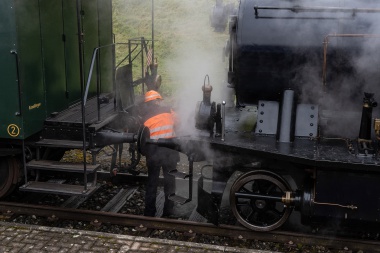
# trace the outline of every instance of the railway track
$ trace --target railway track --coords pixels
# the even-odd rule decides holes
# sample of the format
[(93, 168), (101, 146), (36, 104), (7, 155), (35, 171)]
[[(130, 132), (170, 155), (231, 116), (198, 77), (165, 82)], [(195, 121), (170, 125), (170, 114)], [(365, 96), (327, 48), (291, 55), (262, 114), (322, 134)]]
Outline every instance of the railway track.
[(301, 233), (287, 231), (257, 232), (249, 230), (237, 224), (235, 219), (231, 222), (227, 219), (219, 226), (208, 223), (195, 211), (195, 205), (190, 203), (185, 209), (194, 208), (192, 212), (188, 210), (186, 215), (181, 215), (181, 219), (176, 218), (162, 218), (163, 196), (162, 191), (157, 198), (157, 210), (156, 217), (146, 217), (142, 215), (143, 207), (133, 211), (131, 205), (136, 205), (136, 200), (143, 204), (143, 188), (146, 176), (119, 175), (118, 186), (109, 183), (109, 174), (99, 174), (99, 190), (91, 196), (85, 197), (78, 196), (68, 197), (36, 193), (28, 193), (0, 202), (0, 220), (11, 221), (18, 221), (17, 217), (23, 216), (36, 217), (42, 217), (43, 225), (56, 226), (60, 223), (75, 221), (79, 223), (89, 223), (88, 229), (99, 230), (105, 227), (114, 225), (128, 227), (130, 231), (136, 231), (141, 236), (152, 237), (165, 231), (170, 231), (175, 237), (170, 239), (186, 240), (197, 237), (206, 236), (226, 237), (236, 241), (243, 241), (252, 240), (266, 242), (279, 243), (291, 248), (307, 245), (316, 245), (338, 250), (347, 249), (368, 252), (380, 252), (380, 242), (375, 240), (362, 240), (336, 236), (332, 234), (326, 235)]
[[(360, 250), (366, 252), (380, 252), (380, 242), (372, 240), (362, 240), (339, 237), (325, 236), (283, 231), (274, 231), (265, 233), (252, 231), (240, 226), (230, 225), (224, 225), (216, 226), (208, 223), (185, 220), (153, 217), (147, 217), (140, 215), (126, 214), (118, 213), (122, 204), (114, 205), (117, 196), (99, 211), (78, 209), (76, 204), (70, 207), (41, 205), (10, 202), (0, 202), (0, 206), (1, 218), (7, 220), (13, 220), (14, 216), (21, 215), (45, 217), (48, 221), (53, 222), (68, 220), (73, 221), (87, 222), (91, 224), (94, 229), (99, 228), (104, 225), (115, 225), (131, 227), (140, 232), (142, 236), (152, 236), (156, 230), (162, 231), (163, 230), (172, 231), (177, 235), (179, 239), (205, 235), (224, 237), (231, 238), (237, 240), (254, 240), (295, 245), (292, 247), (297, 247), (297, 245), (318, 245), (337, 250), (341, 249)], [(132, 193), (135, 189), (131, 188), (124, 191), (124, 193)]]

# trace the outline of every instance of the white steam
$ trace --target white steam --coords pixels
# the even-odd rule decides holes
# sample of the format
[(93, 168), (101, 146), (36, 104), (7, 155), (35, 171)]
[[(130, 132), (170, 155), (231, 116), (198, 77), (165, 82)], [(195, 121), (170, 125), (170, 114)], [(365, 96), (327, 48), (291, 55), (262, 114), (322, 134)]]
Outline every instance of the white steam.
[[(182, 38), (174, 46), (171, 51), (172, 57), (165, 68), (169, 70), (170, 78), (176, 86), (176, 93), (172, 95), (176, 103), (175, 107), (181, 123), (181, 132), (190, 133), (195, 130), (195, 111), (197, 102), (203, 100), (202, 86), (209, 81), (213, 88), (211, 100), (220, 103), (226, 98), (223, 92), (228, 89), (226, 81), (226, 62), (223, 62), (223, 48), (228, 36), (228, 31), (222, 34), (214, 32), (209, 21), (209, 16), (211, 12), (211, 8), (215, 5), (215, 1), (210, 1), (205, 4), (205, 1), (186, 1), (178, 0), (176, 3), (179, 9), (186, 10), (178, 20), (173, 20), (171, 28), (176, 34), (180, 34), (179, 38)], [(209, 79), (204, 78), (208, 75)], [(228, 1), (232, 3), (237, 1)]]
[[(312, 15), (325, 18), (323, 22), (317, 19), (313, 21), (300, 19), (288, 20), (278, 19), (278, 24), (284, 32), (289, 29), (289, 33), (272, 33), (269, 26), (266, 32), (274, 36), (273, 43), (287, 44), (291, 45), (296, 41), (302, 46), (308, 47), (307, 41), (311, 39), (320, 43), (320, 49), (313, 52), (319, 55), (313, 56), (309, 55), (306, 63), (294, 70), (294, 80), (287, 80), (300, 88), (302, 94), (299, 102), (319, 104), (334, 111), (347, 110), (360, 111), (364, 91), (375, 93), (375, 99), (379, 101), (380, 96), (379, 73), (378, 68), (380, 61), (379, 52), (380, 38), (362, 39), (360, 50), (350, 60), (349, 66), (342, 70), (338, 66), (344, 66), (346, 62), (339, 62), (339, 59), (328, 58), (328, 75), (333, 77), (334, 82), (326, 83), (332, 88), (328, 94), (322, 83), (322, 63), (320, 57), (323, 53), (323, 40), (325, 35), (337, 33), (351, 33), (380, 34), (380, 13), (356, 13), (354, 18), (351, 13), (341, 12), (318, 12)], [(175, 43), (170, 44), (170, 53), (171, 57), (166, 66), (161, 66), (160, 69), (167, 69), (170, 81), (176, 85), (174, 97), (175, 107), (184, 131), (188, 133), (195, 129), (195, 111), (197, 102), (202, 100), (202, 86), (205, 80), (205, 76), (208, 75), (213, 89), (211, 100), (220, 103), (224, 100), (229, 101), (233, 91), (226, 87), (227, 62), (223, 62), (223, 48), (228, 36), (228, 31), (222, 34), (214, 32), (209, 21), (209, 16), (216, 1), (207, 2), (199, 0), (189, 1), (173, 0), (173, 4), (182, 13), (177, 17), (171, 17), (170, 24), (163, 27), (157, 27), (157, 33), (162, 29), (169, 29), (179, 35)], [(293, 1), (294, 6), (298, 4), (307, 7), (319, 6), (349, 8), (374, 8), (378, 7), (376, 3), (347, 0), (332, 1), (328, 0), (318, 0), (316, 1)], [(328, 50), (332, 50), (343, 40), (361, 40), (353, 38), (331, 38)], [(166, 8), (156, 1), (156, 12), (164, 12)], [(223, 0), (223, 4), (234, 3), (236, 8), (239, 1)], [(322, 35), (309, 32), (317, 29), (325, 31)], [(247, 36), (254, 36), (255, 43), (260, 43), (260, 38), (252, 34)], [(286, 17), (289, 12), (280, 12)], [(345, 127), (339, 126), (337, 132)], [(283, 38), (284, 34), (293, 34)], [(333, 61), (336, 68), (331, 68)], [(293, 24), (296, 22), (303, 22), (300, 24)], [(345, 22), (350, 24), (344, 27)], [(300, 28), (295, 31), (295, 26)], [(335, 18), (340, 17), (341, 21)], [(167, 43), (163, 41), (159, 43)]]

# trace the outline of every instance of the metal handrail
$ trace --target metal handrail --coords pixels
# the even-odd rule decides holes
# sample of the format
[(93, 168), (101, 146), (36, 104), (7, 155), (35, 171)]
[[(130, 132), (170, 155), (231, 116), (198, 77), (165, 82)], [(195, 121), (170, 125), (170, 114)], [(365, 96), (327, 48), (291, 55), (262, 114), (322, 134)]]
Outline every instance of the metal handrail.
[(12, 50), (9, 52), (13, 55), (15, 55), (16, 61), (16, 71), (17, 75), (18, 93), (19, 100), (18, 103), (19, 107), (19, 111), (14, 114), (17, 116), (21, 116), (22, 114), (22, 87), (20, 83), (20, 76), (19, 65), (19, 61), (18, 54), (16, 50)]
[(291, 11), (295, 13), (304, 12), (346, 12), (355, 14), (356, 13), (375, 13), (380, 12), (380, 8), (354, 8), (334, 7), (305, 7), (301, 6), (285, 7), (264, 6), (263, 6), (254, 6), (255, 14), (257, 17), (258, 15), (258, 10), (287, 10)]
[[(128, 41), (133, 43), (114, 43), (106, 45), (99, 47), (97, 47), (94, 49), (92, 59), (88, 76), (83, 99), (84, 106), (86, 105), (87, 97), (88, 97), (88, 93), (91, 82), (92, 75), (95, 63), (95, 62), (99, 49), (112, 46), (119, 45), (128, 45), (136, 43), (136, 47), (131, 50), (130, 51), (126, 57), (122, 59), (122, 61), (118, 64), (116, 65), (116, 69), (125, 59), (129, 58), (139, 45), (141, 45), (141, 40), (149, 41), (141, 37), (142, 38), (137, 38), (131, 39)], [(136, 55), (136, 57), (130, 60), (131, 61), (135, 60), (137, 57)], [(137, 53), (140, 54), (140, 53), (141, 52)], [(97, 119), (100, 120), (100, 119), (101, 118)]]
[[(95, 64), (96, 58), (98, 57), (98, 53), (99, 49), (100, 49), (117, 45), (129, 45), (129, 51), (127, 57), (123, 58), (121, 62), (114, 67), (116, 69), (123, 62), (128, 58), (130, 63), (143, 51), (143, 47), (140, 51), (135, 58), (131, 59), (131, 55), (135, 52), (139, 45), (143, 45), (142, 41), (150, 41), (142, 37), (140, 38), (136, 38), (128, 40), (128, 43), (114, 43), (94, 48), (90, 67), (82, 101), (82, 117), (83, 139), (83, 151), (84, 173), (84, 191), (88, 190), (87, 189), (87, 185), (86, 160), (86, 136), (85, 127), (86, 129), (85, 122), (85, 110), (86, 104), (88, 97), (89, 88), (90, 88), (93, 71)], [(100, 103), (99, 99), (100, 91), (99, 82), (98, 83), (97, 93), (98, 115), (98, 121), (100, 121), (100, 110), (99, 103)], [(130, 47), (133, 43), (137, 46), (132, 49)], [(116, 86), (113, 91), (116, 92), (117, 88)], [(116, 93), (115, 96), (116, 98)], [(99, 77), (98, 80), (99, 81)]]
[[(114, 46), (114, 44), (110, 44), (104, 46), (98, 47), (94, 49), (93, 55), (90, 67), (89, 73), (85, 90), (82, 100), (82, 116), (83, 146), (83, 153), (84, 173), (84, 191), (87, 191), (87, 174), (86, 161), (87, 163), (86, 154), (86, 134), (85, 127), (86, 129), (85, 123), (86, 125), (85, 117), (86, 113), (85, 112), (85, 108), (87, 100), (89, 87), (90, 86), (92, 74), (96, 57), (97, 57), (97, 53), (100, 48), (106, 48), (104, 47)], [(99, 105), (99, 87), (97, 90), (97, 101)], [(100, 111), (98, 107), (98, 120), (100, 120)]]
[(88, 97), (88, 92), (92, 76), (94, 66), (96, 57), (97, 57), (97, 53), (99, 50), (99, 49), (111, 46), (112, 46), (116, 45), (114, 44), (115, 43), (111, 44), (95, 48), (93, 54), (92, 59), (88, 76), (87, 82), (83, 99), (84, 103), (84, 105), (86, 105), (87, 95)]

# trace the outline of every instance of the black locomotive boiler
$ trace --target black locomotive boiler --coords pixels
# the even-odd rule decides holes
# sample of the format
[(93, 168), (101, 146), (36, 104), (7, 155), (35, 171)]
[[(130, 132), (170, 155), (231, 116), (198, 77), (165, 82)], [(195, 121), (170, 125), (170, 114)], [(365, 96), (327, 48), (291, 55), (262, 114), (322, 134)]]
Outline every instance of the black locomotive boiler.
[[(380, 119), (376, 101), (380, 91), (379, 51), (380, 41), (380, 28), (377, 21), (380, 17), (380, 5), (375, 1), (241, 0), (235, 15), (229, 18), (229, 39), (224, 50), (225, 55), (228, 59), (228, 87), (235, 90), (234, 105), (227, 96), (225, 101), (212, 102), (211, 91), (222, 87), (212, 87), (205, 82), (202, 87), (205, 96), (196, 106), (196, 127), (194, 133), (169, 140), (148, 141), (158, 145), (170, 147), (188, 155), (191, 175), (193, 162), (202, 161), (212, 161), (212, 176), (207, 178), (205, 173), (198, 181), (198, 200), (197, 211), (217, 225), (223, 196), (227, 193), (232, 211), (240, 223), (253, 230), (266, 231), (278, 228), (287, 222), (291, 212), (299, 212), (303, 224), (332, 220), (342, 225), (353, 226), (367, 224), (378, 226), (380, 219), (380, 163), (379, 159)], [(211, 179), (212, 187), (207, 189), (205, 181)]]

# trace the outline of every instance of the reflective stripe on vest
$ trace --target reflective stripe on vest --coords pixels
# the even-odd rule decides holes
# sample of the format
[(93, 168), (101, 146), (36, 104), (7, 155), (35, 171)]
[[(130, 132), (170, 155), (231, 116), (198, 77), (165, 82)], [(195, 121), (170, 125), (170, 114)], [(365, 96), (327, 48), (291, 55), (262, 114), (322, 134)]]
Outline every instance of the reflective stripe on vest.
[(161, 98), (159, 94), (152, 94), (154, 95), (145, 96), (145, 101), (146, 101), (149, 100), (147, 101), (158, 99), (156, 98)]
[(171, 114), (169, 113), (162, 113), (152, 117), (145, 121), (144, 125), (149, 128), (150, 132), (150, 138), (153, 139), (166, 138), (170, 138), (175, 137), (174, 128), (174, 122)]

